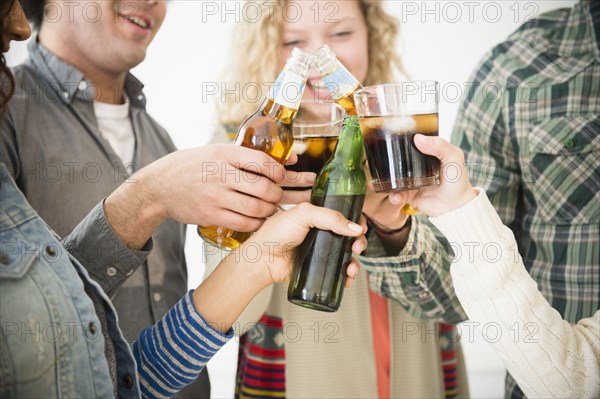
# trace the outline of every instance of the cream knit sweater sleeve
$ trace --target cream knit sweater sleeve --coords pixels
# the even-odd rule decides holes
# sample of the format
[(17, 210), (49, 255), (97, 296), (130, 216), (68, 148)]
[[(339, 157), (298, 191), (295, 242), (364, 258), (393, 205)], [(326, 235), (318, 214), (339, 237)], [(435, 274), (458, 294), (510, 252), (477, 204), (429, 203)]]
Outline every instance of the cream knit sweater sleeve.
[(479, 196), (463, 207), (440, 216), (431, 218), (431, 222), (446, 236), (458, 253), (451, 267), (451, 274), (456, 293), (471, 322), (478, 325), (484, 336), (501, 358), (508, 370), (527, 397), (586, 398), (600, 398), (600, 309), (592, 317), (580, 320), (576, 325), (569, 325), (548, 302), (537, 289), (537, 284), (529, 275), (517, 250), (515, 239), (510, 229), (503, 225), (483, 190), (479, 190)]

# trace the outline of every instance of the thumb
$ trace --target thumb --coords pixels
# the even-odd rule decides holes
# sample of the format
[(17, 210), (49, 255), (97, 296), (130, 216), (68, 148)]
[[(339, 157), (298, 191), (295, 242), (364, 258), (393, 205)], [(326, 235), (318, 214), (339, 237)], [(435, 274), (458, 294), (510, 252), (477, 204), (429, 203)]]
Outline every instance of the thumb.
[(298, 211), (293, 215), (298, 217), (297, 222), (304, 225), (307, 228), (315, 228), (323, 230), (329, 230), (341, 235), (350, 236), (358, 236), (364, 232), (364, 227), (346, 219), (342, 213), (328, 208), (320, 207), (307, 203), (303, 203), (293, 208), (291, 211)]
[(417, 134), (414, 138), (414, 142), (416, 146), (419, 150), (425, 154), (434, 156), (439, 159), (442, 160), (444, 153), (444, 144), (449, 144), (444, 140), (437, 136), (428, 136), (421, 134)]
[(452, 145), (442, 138), (437, 136), (428, 136), (419, 134), (414, 137), (414, 142), (418, 150), (425, 154), (434, 156), (440, 160), (444, 164), (448, 164), (454, 162), (464, 162), (464, 156), (461, 150), (457, 147)]
[(409, 202), (409, 192), (405, 191), (401, 191), (403, 192), (394, 192), (389, 194), (388, 198), (391, 204), (396, 205), (402, 205), (408, 202)]
[(285, 165), (287, 166), (296, 164), (298, 161), (298, 155), (293, 152), (291, 152), (289, 158), (286, 160)]

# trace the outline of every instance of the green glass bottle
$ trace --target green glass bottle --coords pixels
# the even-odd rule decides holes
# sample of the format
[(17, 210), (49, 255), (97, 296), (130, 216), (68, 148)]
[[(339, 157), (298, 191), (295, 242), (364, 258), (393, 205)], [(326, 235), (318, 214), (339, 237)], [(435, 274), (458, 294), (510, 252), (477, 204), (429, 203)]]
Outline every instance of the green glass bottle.
[[(332, 232), (313, 228), (299, 247), (288, 290), (288, 300), (297, 305), (312, 309), (331, 312), (336, 312), (341, 303), (346, 277), (346, 270), (352, 256), (351, 246), (355, 242), (353, 238), (339, 235)], [(348, 219), (354, 222), (359, 222), (366, 191), (366, 179), (363, 167), (363, 140), (357, 116), (349, 116), (345, 120), (343, 129), (332, 157), (324, 166), (313, 185), (311, 204), (339, 211)]]

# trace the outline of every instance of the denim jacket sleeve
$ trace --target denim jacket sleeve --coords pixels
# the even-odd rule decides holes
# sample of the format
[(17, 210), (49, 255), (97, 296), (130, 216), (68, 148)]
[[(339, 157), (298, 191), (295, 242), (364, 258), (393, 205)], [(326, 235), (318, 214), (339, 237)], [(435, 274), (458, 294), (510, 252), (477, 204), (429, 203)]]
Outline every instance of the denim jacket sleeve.
[(117, 237), (108, 222), (105, 215), (102, 201), (93, 208), (89, 213), (62, 242), (63, 246), (85, 267), (90, 275), (102, 288), (110, 298), (125, 280), (145, 261), (151, 250), (153, 245), (151, 238), (140, 251), (130, 249)]
[[(61, 246), (56, 236), (25, 200), (10, 177), (4, 163), (0, 163), (0, 197), (2, 201), (0, 214), (0, 398), (23, 397), (114, 397), (109, 367), (105, 353), (105, 338), (108, 330), (101, 329), (102, 324), (93, 302), (87, 293), (88, 289), (103, 297), (98, 285), (89, 280), (85, 271)], [(133, 358), (127, 354), (128, 344), (122, 339), (113, 342), (120, 347), (123, 361), (119, 363), (120, 369), (136, 371), (132, 368)], [(108, 327), (118, 330), (115, 313), (106, 311)]]
[(450, 273), (450, 267), (453, 257), (452, 247), (438, 230), (425, 219), (421, 217), (413, 217), (411, 228), (407, 244), (397, 256), (386, 256), (381, 242), (375, 233), (369, 234), (368, 239), (369, 245), (364, 255), (357, 257), (369, 275), (369, 283), (371, 290), (384, 296), (395, 300), (412, 315), (419, 318), (455, 324), (467, 319), (466, 315), (459, 302), (453, 288)]

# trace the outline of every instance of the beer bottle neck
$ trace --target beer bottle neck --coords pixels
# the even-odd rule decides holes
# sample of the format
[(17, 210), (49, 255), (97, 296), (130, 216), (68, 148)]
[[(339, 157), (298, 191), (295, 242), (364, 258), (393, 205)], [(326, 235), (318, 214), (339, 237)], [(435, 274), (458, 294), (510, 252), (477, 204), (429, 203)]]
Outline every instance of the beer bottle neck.
[(284, 123), (291, 123), (299, 108), (310, 69), (315, 57), (311, 54), (295, 48), (283, 69), (269, 92), (268, 100), (263, 105), (263, 114), (268, 115)]
[(327, 90), (331, 93), (333, 100), (336, 101), (342, 98), (350, 96), (355, 91), (363, 87), (358, 80), (338, 61), (331, 70), (324, 75), (321, 76)]
[(366, 179), (363, 164), (363, 140), (357, 117), (351, 116), (346, 118), (343, 130), (339, 138), (332, 158), (328, 161), (319, 174), (313, 186), (312, 195), (314, 197), (326, 195), (364, 195), (366, 191)]
[(269, 115), (276, 119), (285, 123), (291, 123), (296, 114), (300, 104), (306, 82), (306, 76), (299, 75), (294, 72), (284, 70), (277, 79), (271, 89), (267, 100), (264, 104), (263, 115)]
[(315, 60), (315, 56), (312, 54), (303, 51), (297, 48), (294, 48), (291, 56), (287, 61), (284, 70), (290, 71), (302, 76), (306, 79), (313, 64)]
[(276, 102), (270, 98), (265, 99), (260, 107), (260, 111), (264, 116), (268, 116), (282, 123), (287, 124), (291, 124), (297, 112), (295, 109), (287, 107)]
[(334, 158), (337, 162), (341, 162), (350, 169), (363, 169), (363, 140), (357, 116), (348, 116), (345, 120), (343, 129), (339, 137), (334, 154)]

